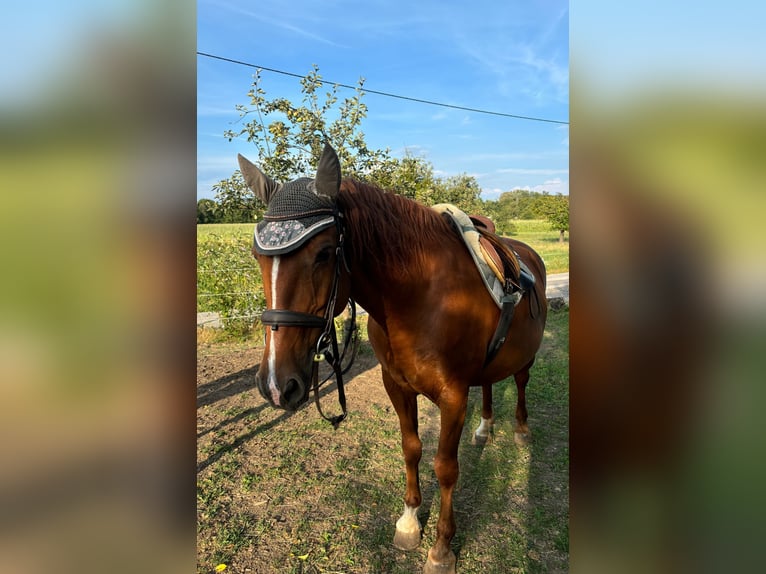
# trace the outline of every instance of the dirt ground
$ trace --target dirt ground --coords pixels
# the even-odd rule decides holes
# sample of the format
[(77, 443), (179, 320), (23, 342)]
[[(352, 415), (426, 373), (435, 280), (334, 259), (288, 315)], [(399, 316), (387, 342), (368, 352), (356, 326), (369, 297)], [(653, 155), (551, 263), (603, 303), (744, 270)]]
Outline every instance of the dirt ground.
[[(199, 343), (197, 373), (198, 573), (208, 573), (225, 563), (227, 572), (255, 574), (341, 572), (349, 574), (420, 572), (433, 537), (438, 510), (438, 484), (431, 466), (438, 436), (438, 409), (426, 400), (420, 401), (419, 426), (424, 449), (421, 467), (423, 543), (419, 549), (404, 554), (391, 546), (394, 524), (403, 507), (404, 477), (398, 422), (382, 384), (378, 362), (369, 347), (364, 345), (346, 378), (349, 415), (337, 431), (320, 418), (312, 401), (294, 414), (272, 409), (253, 386), (263, 348), (243, 343)], [(526, 451), (513, 445), (512, 419), (515, 406), (515, 386), (509, 383), (496, 394), (498, 420), (492, 442), (483, 448), (470, 447), (470, 429), (479, 419), (480, 389), (472, 390), (460, 451), (461, 477), (454, 497), (458, 532), (453, 542), (460, 572), (566, 572), (568, 557), (568, 499), (567, 396), (528, 393), (535, 447)], [(322, 391), (322, 407), (326, 414), (339, 413), (335, 386)], [(537, 377), (566, 377), (566, 372), (549, 375), (543, 370)], [(547, 353), (567, 353), (548, 345)], [(568, 390), (568, 379), (556, 383)], [(543, 422), (546, 430), (534, 435)]]

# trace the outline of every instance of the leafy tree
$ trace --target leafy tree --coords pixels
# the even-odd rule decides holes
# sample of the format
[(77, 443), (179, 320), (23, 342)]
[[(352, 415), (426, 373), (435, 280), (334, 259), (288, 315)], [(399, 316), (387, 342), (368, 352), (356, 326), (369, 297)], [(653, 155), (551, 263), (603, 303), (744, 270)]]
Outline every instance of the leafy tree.
[(487, 202), (484, 203), (484, 209), (488, 211), (488, 215), (494, 220), (498, 232), (505, 235), (509, 235), (515, 232), (515, 227), (512, 220), (523, 219), (531, 219), (539, 217), (534, 208), (538, 193), (527, 190), (517, 189), (511, 191), (502, 193), (497, 201)]
[(550, 223), (551, 229), (560, 231), (559, 242), (565, 242), (565, 232), (569, 231), (569, 195), (552, 195), (544, 194), (540, 199), (537, 207), (540, 214)]
[(413, 156), (408, 151), (402, 159), (389, 158), (380, 163), (366, 179), (371, 180), (377, 185), (384, 189), (392, 190), (399, 194), (414, 200), (427, 204), (433, 195), (436, 182), (433, 172), (433, 166), (423, 158)]
[[(238, 131), (227, 130), (224, 135), (230, 139), (242, 137), (255, 144), (258, 154), (257, 162), (263, 171), (276, 181), (288, 181), (299, 176), (312, 175), (326, 140), (337, 150), (344, 176), (372, 183), (428, 205), (446, 202), (454, 203), (469, 212), (479, 205), (480, 187), (473, 177), (462, 175), (442, 180), (434, 175), (433, 166), (426, 160), (407, 153), (402, 159), (392, 158), (389, 150), (372, 150), (367, 145), (360, 124), (367, 114), (367, 106), (362, 102), (364, 79), (360, 77), (355, 95), (339, 102), (337, 84), (331, 87), (320, 102), (320, 91), (324, 84), (316, 64), (311, 72), (300, 80), (303, 97), (301, 105), (296, 105), (285, 98), (267, 99), (265, 91), (261, 86), (260, 70), (254, 77), (249, 106), (237, 105), (242, 118), (253, 117)], [(214, 187), (223, 221), (252, 221), (262, 208), (237, 170), (231, 177), (218, 182)]]
[(502, 194), (498, 200), (500, 211), (505, 218), (512, 219), (535, 219), (538, 215), (535, 210), (535, 206), (540, 194), (532, 191), (521, 189), (517, 189)]
[(366, 145), (364, 133), (360, 129), (361, 123), (367, 114), (367, 106), (362, 101), (365, 94), (363, 90), (364, 78), (359, 79), (356, 89), (356, 94), (339, 102), (338, 94), (339, 86), (334, 84), (324, 95), (324, 101), (320, 101), (319, 91), (325, 86), (317, 65), (312, 65), (312, 71), (300, 80), (303, 97), (301, 105), (296, 105), (285, 98), (267, 99), (265, 90), (261, 86), (260, 70), (256, 71), (252, 88), (249, 92), (250, 106), (236, 105), (242, 117), (255, 116), (237, 132), (229, 130), (223, 134), (230, 139), (245, 136), (248, 142), (254, 143), (258, 151), (258, 164), (265, 173), (277, 181), (288, 181), (297, 177), (312, 174), (321, 155), (325, 141), (329, 141), (338, 154), (344, 176), (362, 179), (389, 157), (389, 150), (372, 150)]
[(466, 174), (457, 175), (449, 177), (441, 183), (441, 196), (438, 201), (451, 203), (467, 213), (471, 214), (479, 212), (482, 206), (480, 195), (482, 190), (475, 178)]
[(443, 179), (435, 176), (433, 165), (422, 157), (413, 156), (408, 151), (402, 159), (389, 158), (371, 173), (368, 179), (372, 179), (376, 184), (383, 188), (392, 190), (399, 194), (419, 202), (425, 205), (433, 205), (439, 203), (451, 203), (463, 210), (471, 213), (475, 212), (481, 208), (480, 194), (481, 188), (474, 177), (463, 174)]
[(511, 236), (517, 232), (517, 228), (512, 219), (504, 216), (500, 210), (500, 202), (497, 200), (480, 200), (481, 204), (477, 211), (477, 212), (490, 218), (495, 224), (497, 233), (506, 236)]
[(217, 207), (215, 201), (205, 198), (204, 198), (197, 201), (197, 224), (217, 223), (217, 216), (216, 211)]
[(236, 170), (231, 177), (221, 180), (212, 187), (216, 194), (218, 221), (225, 223), (241, 223), (254, 222), (260, 214), (264, 211), (265, 207), (255, 196), (245, 183), (240, 171)]

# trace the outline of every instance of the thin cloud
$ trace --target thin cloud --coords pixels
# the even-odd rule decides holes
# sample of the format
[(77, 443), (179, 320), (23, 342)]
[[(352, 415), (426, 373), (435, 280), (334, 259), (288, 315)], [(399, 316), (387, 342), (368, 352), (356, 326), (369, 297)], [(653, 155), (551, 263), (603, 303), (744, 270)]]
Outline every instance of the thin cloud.
[(551, 194), (561, 194), (568, 195), (569, 191), (568, 186), (568, 181), (564, 182), (561, 178), (552, 178), (554, 179), (545, 180), (543, 184), (536, 185), (531, 187), (532, 191), (540, 192), (540, 193), (545, 191)]
[(503, 168), (496, 171), (500, 173), (522, 175), (545, 175), (568, 174), (570, 169), (552, 169), (544, 168), (540, 169), (520, 168)]
[(282, 19), (272, 18), (263, 14), (244, 9), (224, 2), (218, 4), (218, 5), (233, 12), (249, 17), (269, 26), (283, 29), (303, 37), (338, 48), (349, 48), (349, 46), (337, 43), (329, 39), (290, 23)]
[(224, 116), (234, 116), (239, 117), (240, 113), (234, 106), (229, 107), (202, 105), (197, 105), (197, 116), (203, 117)]
[(554, 157), (566, 156), (566, 152), (562, 150), (560, 151), (524, 152), (488, 153), (477, 153), (464, 156), (465, 161), (475, 162), (486, 161), (516, 161), (539, 160)]
[(484, 200), (497, 200), (501, 194), (505, 191), (499, 188), (492, 188), (490, 189), (482, 189), (480, 194)]

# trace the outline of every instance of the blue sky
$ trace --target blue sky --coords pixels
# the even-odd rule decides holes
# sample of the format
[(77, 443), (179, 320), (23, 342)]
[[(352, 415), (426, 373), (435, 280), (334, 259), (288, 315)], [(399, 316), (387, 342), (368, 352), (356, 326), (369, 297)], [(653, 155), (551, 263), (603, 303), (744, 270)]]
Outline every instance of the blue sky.
[[(377, 0), (363, 2), (294, 0), (288, 3), (281, 0), (198, 0), (197, 50), (203, 52), (302, 75), (315, 63), (326, 81), (355, 85), (362, 76), (368, 89), (485, 110), (568, 122), (569, 80), (568, 2), (562, 1), (465, 2)], [(515, 119), (427, 105), (370, 94), (364, 97), (369, 112), (361, 127), (371, 148), (389, 148), (399, 158), (407, 151), (431, 162), (438, 176), (468, 173), (478, 180), (485, 198), (496, 198), (501, 192), (519, 188), (568, 194), (569, 126)], [(237, 152), (252, 158), (258, 157), (254, 145), (243, 140), (230, 142), (222, 136), (226, 129), (236, 129), (240, 120), (234, 105), (247, 103), (255, 69), (197, 56), (198, 100), (198, 198), (214, 196), (211, 185), (235, 171)], [(301, 100), (298, 79), (263, 71), (262, 84), (268, 98), (285, 97), (297, 103)], [(341, 90), (340, 97), (353, 95), (352, 90)]]

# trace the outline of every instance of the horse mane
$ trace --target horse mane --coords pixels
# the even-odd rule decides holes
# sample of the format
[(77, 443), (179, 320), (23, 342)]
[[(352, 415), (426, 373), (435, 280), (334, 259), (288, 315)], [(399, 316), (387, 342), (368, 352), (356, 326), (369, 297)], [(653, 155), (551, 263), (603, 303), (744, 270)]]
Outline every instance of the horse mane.
[(342, 182), (337, 201), (344, 215), (350, 238), (350, 246), (354, 259), (358, 261), (373, 258), (378, 265), (384, 266), (387, 273), (393, 276), (400, 276), (425, 270), (426, 264), (432, 257), (434, 249), (444, 246), (445, 237), (457, 238), (450, 223), (437, 212), (413, 200), (376, 186), (345, 178)]

